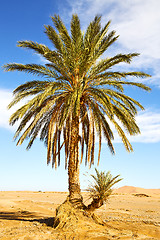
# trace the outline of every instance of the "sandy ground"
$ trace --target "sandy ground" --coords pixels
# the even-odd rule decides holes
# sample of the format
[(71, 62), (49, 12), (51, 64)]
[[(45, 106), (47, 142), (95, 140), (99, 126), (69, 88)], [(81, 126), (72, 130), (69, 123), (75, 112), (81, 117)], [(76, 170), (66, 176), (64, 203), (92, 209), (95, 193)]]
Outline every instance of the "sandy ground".
[[(54, 239), (61, 240), (80, 240), (84, 239), (93, 240), (118, 239), (143, 239), (147, 240), (156, 239), (160, 239), (160, 190), (146, 190), (138, 188), (124, 187), (115, 191), (113, 195), (109, 199), (108, 203), (96, 211), (96, 214), (100, 216), (106, 222), (107, 226), (88, 226), (84, 229), (81, 228), (74, 231), (67, 230), (65, 231), (52, 229), (55, 213), (55, 208), (65, 200), (67, 193), (57, 192), (0, 192), (0, 239), (5, 240), (30, 240), (34, 239), (37, 240), (46, 239), (50, 240)], [(87, 198), (87, 193), (83, 193), (85, 202)], [(149, 195), (148, 196), (144, 195), (140, 195), (141, 193)]]

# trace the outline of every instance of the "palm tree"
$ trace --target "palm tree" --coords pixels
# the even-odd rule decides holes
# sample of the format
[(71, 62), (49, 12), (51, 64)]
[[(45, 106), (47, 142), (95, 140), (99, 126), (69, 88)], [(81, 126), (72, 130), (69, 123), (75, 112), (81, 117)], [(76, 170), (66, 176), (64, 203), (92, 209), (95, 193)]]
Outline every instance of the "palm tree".
[[(137, 112), (137, 108), (144, 109), (139, 102), (124, 94), (124, 86), (127, 85), (135, 86), (145, 90), (150, 90), (150, 88), (141, 83), (131, 81), (127, 81), (127, 77), (148, 77), (149, 75), (142, 72), (123, 72), (113, 71), (110, 69), (120, 63), (130, 63), (134, 57), (140, 55), (136, 53), (121, 54), (111, 57), (102, 59), (101, 56), (119, 37), (115, 35), (115, 31), (108, 32), (110, 21), (103, 27), (101, 27), (101, 16), (97, 15), (87, 28), (85, 34), (82, 33), (78, 16), (74, 14), (71, 20), (71, 35), (58, 15), (53, 15), (52, 20), (55, 28), (49, 25), (45, 26), (45, 32), (53, 45), (53, 50), (46, 46), (32, 41), (19, 41), (17, 46), (32, 50), (47, 60), (47, 64), (23, 64), (13, 63), (4, 65), (5, 71), (18, 71), (33, 74), (37, 79), (33, 81), (29, 81), (17, 87), (14, 91), (14, 98), (8, 107), (10, 108), (26, 97), (32, 98), (28, 102), (17, 110), (10, 118), (10, 124), (13, 125), (20, 119), (19, 126), (15, 132), (14, 139), (17, 140), (17, 145), (21, 145), (25, 139), (30, 140), (26, 149), (29, 149), (38, 135), (47, 147), (47, 164), (52, 163), (52, 167), (57, 168), (62, 161), (60, 155), (61, 150), (64, 146), (65, 152), (65, 166), (68, 170), (69, 182), (69, 201), (74, 204), (78, 203), (82, 204), (82, 199), (79, 178), (79, 165), (85, 157), (85, 163), (90, 165), (94, 164), (95, 142), (95, 136), (97, 133), (99, 140), (98, 164), (100, 160), (101, 144), (102, 134), (106, 138), (109, 149), (114, 154), (115, 152), (112, 141), (114, 137), (110, 126), (109, 121), (114, 125), (127, 151), (133, 151), (132, 147), (123, 130), (120, 123), (128, 134), (133, 135), (140, 133), (139, 127), (137, 125), (135, 119)], [(38, 80), (39, 76), (43, 78)]]
[(116, 175), (114, 178), (111, 174), (109, 170), (107, 173), (104, 171), (99, 172), (95, 167), (95, 170), (96, 174), (91, 174), (91, 176), (93, 180), (92, 184), (91, 182), (90, 184), (86, 190), (89, 192), (89, 198), (93, 199), (92, 200), (91, 204), (88, 205), (88, 210), (91, 211), (95, 210), (95, 209), (100, 207), (107, 201), (108, 197), (112, 194), (113, 190), (112, 187), (117, 183), (123, 179), (118, 177), (120, 177), (120, 175)]

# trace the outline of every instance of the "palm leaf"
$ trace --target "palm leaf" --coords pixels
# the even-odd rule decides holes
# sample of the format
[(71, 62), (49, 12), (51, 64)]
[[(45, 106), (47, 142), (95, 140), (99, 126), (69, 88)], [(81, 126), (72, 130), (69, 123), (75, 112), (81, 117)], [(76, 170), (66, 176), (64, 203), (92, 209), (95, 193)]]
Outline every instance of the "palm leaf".
[[(95, 16), (86, 29), (85, 33), (82, 34), (80, 20), (76, 14), (73, 14), (70, 25), (71, 33), (57, 14), (52, 17), (53, 27), (49, 25), (45, 26), (45, 33), (51, 42), (52, 47), (50, 48), (43, 44), (31, 41), (19, 41), (17, 46), (23, 48), (32, 50), (41, 56), (47, 61), (45, 65), (39, 64), (28, 64), (12, 63), (2, 66), (7, 71), (17, 71), (31, 74), (37, 78), (24, 83), (16, 88), (13, 93), (14, 97), (8, 108), (11, 108), (21, 101), (28, 101), (11, 115), (9, 123), (13, 125), (18, 121), (20, 121), (14, 137), (17, 141), (17, 144), (22, 144), (25, 139), (29, 139), (27, 150), (31, 147), (38, 135), (47, 147), (47, 163), (52, 162), (52, 166), (56, 167), (60, 165), (60, 152), (64, 145), (65, 151), (65, 167), (67, 167), (69, 159), (74, 155), (76, 164), (78, 164), (79, 146), (81, 143), (81, 162), (85, 157), (85, 163), (90, 165), (94, 163), (95, 147), (95, 136), (98, 135), (99, 139), (98, 164), (100, 160), (102, 137), (103, 134), (111, 153), (115, 153), (113, 142), (114, 139), (113, 130), (108, 122), (112, 122), (122, 140), (124, 145), (128, 151), (133, 151), (132, 147), (125, 132), (130, 135), (134, 135), (141, 132), (135, 120), (139, 108), (144, 110), (144, 107), (136, 100), (125, 94), (126, 87), (136, 87), (150, 92), (150, 88), (141, 82), (132, 81), (132, 77), (141, 78), (151, 77), (143, 72), (136, 72), (112, 71), (112, 69), (120, 63), (125, 63), (130, 64), (134, 58), (139, 56), (138, 52), (125, 54), (121, 53), (104, 59), (103, 54), (118, 38), (115, 31), (109, 31), (110, 20), (102, 28), (100, 15)], [(71, 155), (71, 146), (75, 145), (74, 153)], [(77, 133), (75, 138), (71, 135)], [(73, 132), (73, 126), (77, 129)], [(80, 134), (80, 126), (82, 126), (82, 130)], [(75, 144), (72, 143), (74, 138)], [(75, 118), (77, 122), (74, 122)]]

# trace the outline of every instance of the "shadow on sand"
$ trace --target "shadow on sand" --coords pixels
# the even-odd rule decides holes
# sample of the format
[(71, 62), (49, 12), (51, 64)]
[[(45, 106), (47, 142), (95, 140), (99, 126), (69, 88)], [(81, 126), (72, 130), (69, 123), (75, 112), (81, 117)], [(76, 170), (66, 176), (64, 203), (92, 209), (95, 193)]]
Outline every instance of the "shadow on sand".
[(24, 211), (18, 211), (16, 212), (0, 212), (0, 219), (9, 220), (25, 221), (34, 222), (38, 222), (43, 224), (43, 223), (47, 225), (48, 226), (54, 227), (53, 226), (55, 217), (54, 219), (54, 217), (46, 218), (41, 218), (37, 216), (34, 212)]

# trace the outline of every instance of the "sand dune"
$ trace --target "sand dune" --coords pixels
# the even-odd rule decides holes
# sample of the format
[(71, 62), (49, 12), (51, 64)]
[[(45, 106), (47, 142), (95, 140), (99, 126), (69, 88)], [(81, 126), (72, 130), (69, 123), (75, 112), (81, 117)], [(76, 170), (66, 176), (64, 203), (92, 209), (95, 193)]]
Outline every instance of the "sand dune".
[(117, 189), (114, 190), (114, 193), (119, 193), (126, 194), (124, 193), (129, 194), (137, 194), (135, 193), (139, 194), (141, 193), (144, 194), (149, 194), (151, 195), (156, 194), (160, 194), (160, 189), (147, 189), (138, 187), (128, 186), (125, 186), (121, 187)]

